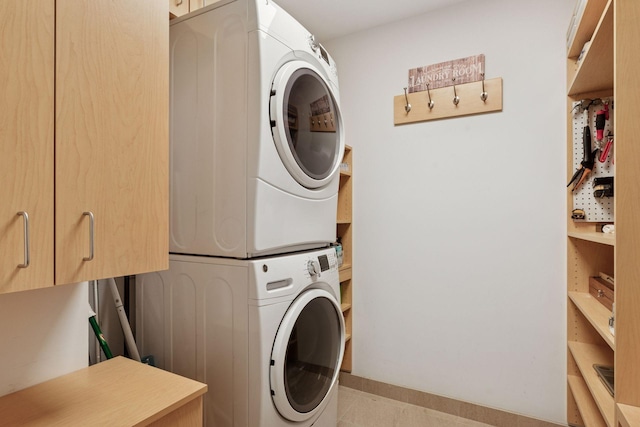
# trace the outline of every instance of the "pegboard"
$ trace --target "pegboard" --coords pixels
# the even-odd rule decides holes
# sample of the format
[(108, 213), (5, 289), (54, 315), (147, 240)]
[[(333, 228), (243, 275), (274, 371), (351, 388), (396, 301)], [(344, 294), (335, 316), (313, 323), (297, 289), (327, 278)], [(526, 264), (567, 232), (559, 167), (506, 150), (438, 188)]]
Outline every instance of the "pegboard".
[[(614, 197), (596, 198), (593, 194), (593, 181), (595, 177), (615, 176), (615, 166), (613, 162), (614, 157), (615, 141), (612, 146), (606, 161), (602, 163), (598, 160), (599, 152), (597, 153), (594, 168), (583, 183), (573, 193), (573, 208), (585, 210), (585, 220), (574, 220), (578, 222), (614, 222)], [(583, 130), (587, 123), (590, 127), (592, 139), (592, 150), (595, 149), (596, 131), (595, 123), (597, 111), (603, 108), (602, 104), (591, 106), (587, 112), (578, 106), (581, 103), (577, 102), (572, 105), (573, 139), (573, 167), (571, 175), (578, 169), (583, 158)], [(602, 98), (602, 102), (609, 102), (609, 118), (606, 122), (604, 130), (604, 143), (608, 134), (613, 135), (614, 109), (613, 97), (609, 98)], [(615, 193), (615, 181), (614, 183), (614, 195)]]

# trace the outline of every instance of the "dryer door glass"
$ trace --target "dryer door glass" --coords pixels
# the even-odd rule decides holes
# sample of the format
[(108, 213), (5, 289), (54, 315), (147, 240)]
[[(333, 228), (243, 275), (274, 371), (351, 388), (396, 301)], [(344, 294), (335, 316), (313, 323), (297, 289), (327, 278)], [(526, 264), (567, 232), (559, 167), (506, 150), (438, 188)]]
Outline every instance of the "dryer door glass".
[(279, 412), (286, 418), (295, 421), (300, 421), (308, 418), (316, 412), (335, 383), (337, 378), (344, 348), (344, 326), (342, 314), (338, 303), (325, 291), (314, 289), (303, 294), (292, 304), (280, 327), (273, 347), (271, 377), (272, 396)]
[[(277, 88), (272, 96), (271, 113), (273, 134), (280, 156), (288, 170), (299, 183), (309, 188), (315, 188), (325, 185), (335, 174), (339, 166), (344, 147), (341, 119), (337, 104), (329, 86), (323, 78), (307, 65), (303, 66), (294, 62), (286, 65), (278, 74), (274, 83)], [(278, 100), (273, 102), (274, 97)]]

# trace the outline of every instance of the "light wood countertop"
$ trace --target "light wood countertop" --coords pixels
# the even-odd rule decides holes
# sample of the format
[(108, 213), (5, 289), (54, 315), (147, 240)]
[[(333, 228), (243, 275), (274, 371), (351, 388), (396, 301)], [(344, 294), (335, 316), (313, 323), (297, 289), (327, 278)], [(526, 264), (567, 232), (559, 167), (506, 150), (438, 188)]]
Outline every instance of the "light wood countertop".
[(190, 418), (194, 425), (202, 425), (202, 396), (207, 390), (207, 385), (152, 367), (121, 357), (117, 357), (101, 363), (2, 397), (0, 397), (0, 426), (92, 426), (107, 425), (111, 427), (120, 426), (145, 426), (154, 423), (159, 425), (177, 425), (174, 417), (169, 424), (162, 420), (189, 406)]

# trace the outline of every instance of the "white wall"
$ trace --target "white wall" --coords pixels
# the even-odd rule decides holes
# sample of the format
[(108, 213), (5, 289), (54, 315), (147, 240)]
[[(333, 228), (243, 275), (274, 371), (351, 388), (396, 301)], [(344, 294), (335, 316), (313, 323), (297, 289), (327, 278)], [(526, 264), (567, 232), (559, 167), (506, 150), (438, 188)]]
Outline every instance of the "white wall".
[[(472, 0), (432, 13), (324, 43), (338, 64), (347, 142), (354, 147), (354, 269), (353, 374), (555, 422), (565, 422), (566, 381), (565, 208), (565, 35), (575, 0)], [(410, 68), (485, 53), (487, 78), (504, 78), (504, 112), (393, 127), (393, 96), (401, 94)]]
[(53, 288), (0, 295), (0, 396), (13, 392), (82, 368), (87, 366), (88, 293), (86, 282), (81, 284), (57, 286)]

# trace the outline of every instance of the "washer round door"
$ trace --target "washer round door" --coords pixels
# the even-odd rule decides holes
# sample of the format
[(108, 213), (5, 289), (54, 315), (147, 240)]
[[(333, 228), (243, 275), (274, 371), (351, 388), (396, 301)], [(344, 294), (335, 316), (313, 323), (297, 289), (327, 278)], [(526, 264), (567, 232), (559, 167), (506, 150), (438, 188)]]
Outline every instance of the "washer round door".
[(270, 117), (273, 137), (279, 155), (287, 170), (298, 183), (309, 189), (320, 188), (328, 184), (338, 171), (345, 145), (341, 114), (336, 100), (328, 83), (317, 69), (307, 62), (297, 60), (286, 63), (277, 73), (272, 85), (270, 105)]
[(272, 399), (279, 413), (288, 420), (298, 422), (309, 419), (324, 407), (329, 393), (336, 384), (344, 350), (344, 319), (339, 304), (329, 292), (321, 289), (313, 289), (303, 293), (292, 303), (279, 326), (272, 351), (270, 373)]

